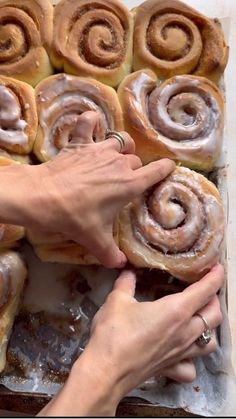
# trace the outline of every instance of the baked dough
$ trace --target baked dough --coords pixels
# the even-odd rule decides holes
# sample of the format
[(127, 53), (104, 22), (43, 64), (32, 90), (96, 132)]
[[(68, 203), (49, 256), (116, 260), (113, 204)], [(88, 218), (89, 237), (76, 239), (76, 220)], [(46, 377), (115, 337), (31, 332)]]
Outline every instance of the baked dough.
[(14, 321), (19, 309), (21, 297), (27, 273), (24, 263), (18, 254), (14, 252), (9, 251), (7, 252), (0, 253), (0, 373), (4, 370), (6, 363), (6, 354), (8, 342), (10, 337)]
[(164, 79), (180, 74), (193, 74), (209, 78), (214, 81), (218, 81), (226, 66), (228, 59), (228, 48), (225, 41), (223, 32), (217, 19), (210, 19), (182, 2), (177, 0), (147, 0), (134, 10), (135, 23), (134, 34), (134, 71), (144, 68), (148, 68), (154, 71), (159, 78)]
[(170, 158), (191, 168), (209, 172), (214, 166), (221, 152), (224, 124), (224, 100), (217, 86), (206, 78), (186, 75), (172, 77), (161, 84), (154, 73), (150, 70), (141, 70), (128, 76), (120, 86), (118, 92), (124, 115), (125, 128), (135, 140), (136, 146), (136, 153), (145, 164), (164, 157)]
[(0, 75), (10, 76), (28, 83), (34, 86), (41, 80), (51, 74), (53, 71), (47, 52), (50, 48), (52, 39), (53, 23), (53, 7), (50, 0), (0, 0)]
[(117, 86), (121, 81), (131, 70), (132, 65), (133, 25), (133, 19), (131, 14), (124, 4), (117, 0), (63, 0), (55, 7), (54, 18), (54, 31), (51, 58), (54, 65), (59, 71), (63, 70), (68, 73), (81, 76), (89, 76), (94, 78), (111, 86)]
[(36, 89), (36, 97), (39, 120), (38, 132), (34, 148), (34, 152), (40, 161), (44, 162), (55, 156), (63, 147), (67, 146), (71, 135), (77, 123), (78, 116), (84, 112), (91, 110), (98, 112), (100, 119), (100, 129), (96, 136), (95, 141), (101, 141), (105, 139), (105, 134), (107, 129), (115, 130), (119, 131), (123, 130), (123, 119), (121, 107), (115, 90), (93, 79), (76, 77), (64, 74), (57, 74), (46, 79), (39, 84)]
[(125, 207), (120, 216), (119, 241), (121, 250), (125, 253), (130, 262), (137, 267), (144, 267), (165, 270), (175, 277), (189, 283), (196, 281), (208, 272), (219, 260), (224, 233), (224, 216), (223, 205), (218, 191), (214, 185), (203, 176), (189, 169), (178, 167), (172, 174), (159, 184), (147, 191), (141, 196)]

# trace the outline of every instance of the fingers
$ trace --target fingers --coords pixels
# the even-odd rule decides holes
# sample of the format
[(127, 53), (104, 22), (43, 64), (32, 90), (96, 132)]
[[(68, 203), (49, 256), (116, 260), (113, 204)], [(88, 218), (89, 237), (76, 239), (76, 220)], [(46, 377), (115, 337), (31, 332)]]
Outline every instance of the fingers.
[(136, 276), (134, 272), (129, 270), (124, 270), (116, 281), (114, 285), (114, 290), (118, 290), (123, 292), (133, 297), (134, 297), (135, 293), (136, 283)]
[(90, 252), (90, 253), (94, 255), (103, 266), (107, 268), (123, 268), (127, 262), (127, 258), (117, 245), (114, 240), (112, 228), (111, 227), (111, 231), (106, 233), (100, 234), (93, 234), (92, 238), (87, 238), (87, 240), (84, 244)]
[(132, 170), (136, 170), (140, 168), (141, 166), (142, 168), (142, 163), (139, 157), (134, 155), (127, 155), (123, 157), (128, 161), (128, 162), (130, 166), (130, 167)]
[(175, 163), (171, 160), (167, 159), (164, 159), (150, 163), (136, 171), (135, 176), (136, 174), (136, 181), (138, 192), (140, 194), (150, 187), (166, 178), (175, 168)]
[(202, 308), (207, 305), (210, 300), (212, 299), (222, 286), (224, 282), (224, 270), (222, 265), (218, 264), (206, 275), (199, 281), (191, 285), (185, 289), (182, 293), (183, 301), (185, 305), (190, 311), (192, 315), (199, 311)]
[(119, 133), (122, 137), (124, 141), (124, 148), (123, 146), (121, 150), (121, 146), (120, 142), (114, 137), (113, 139), (112, 137), (100, 143), (100, 147), (113, 149), (114, 150), (120, 153), (120, 152), (123, 154), (135, 154), (135, 143), (128, 133), (124, 132), (119, 132)]
[(207, 344), (208, 345), (202, 346), (198, 345), (195, 341), (186, 351), (185, 350), (184, 357), (190, 358), (189, 357), (193, 358), (197, 357), (201, 357), (209, 355), (211, 353), (215, 352), (217, 348), (217, 341), (216, 336), (214, 331), (213, 334), (211, 341)]
[(100, 117), (98, 113), (94, 111), (87, 111), (80, 115), (78, 118), (75, 128), (72, 133), (70, 144), (79, 144), (77, 145), (93, 143), (93, 138), (94, 134), (98, 128), (100, 120)]
[(176, 364), (164, 369), (161, 373), (162, 376), (165, 377), (169, 378), (177, 382), (182, 383), (189, 383), (195, 380), (196, 376), (196, 369), (194, 364), (192, 360), (190, 359), (186, 359)]
[[(220, 307), (220, 303), (218, 298), (216, 295), (204, 308), (199, 311), (199, 315), (200, 313), (206, 320), (208, 324), (210, 329), (215, 329), (219, 326), (222, 321), (222, 315)], [(199, 316), (194, 315), (190, 321), (189, 328), (188, 326), (189, 334), (189, 335), (196, 339), (203, 333), (206, 328), (206, 326), (203, 321), (201, 317)]]

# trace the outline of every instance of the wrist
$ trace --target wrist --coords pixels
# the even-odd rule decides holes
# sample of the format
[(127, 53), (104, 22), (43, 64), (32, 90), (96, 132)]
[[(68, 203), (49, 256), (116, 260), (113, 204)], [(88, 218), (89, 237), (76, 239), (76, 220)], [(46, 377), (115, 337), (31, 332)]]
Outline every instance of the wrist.
[(117, 384), (110, 379), (110, 369), (101, 368), (101, 365), (97, 365), (93, 355), (90, 358), (90, 353), (86, 350), (73, 365), (69, 378), (61, 391), (40, 413), (40, 415), (47, 416), (72, 416), (83, 417), (96, 416), (100, 417), (115, 416), (117, 406), (120, 400), (116, 385)]
[(119, 385), (115, 377), (114, 369), (111, 371), (110, 365), (109, 365), (94, 357), (94, 352), (90, 352), (89, 347), (75, 363), (72, 369), (68, 383), (75, 388), (79, 386), (81, 398), (83, 395), (85, 411), (82, 413), (85, 415), (114, 416), (116, 411), (117, 406), (121, 399)]

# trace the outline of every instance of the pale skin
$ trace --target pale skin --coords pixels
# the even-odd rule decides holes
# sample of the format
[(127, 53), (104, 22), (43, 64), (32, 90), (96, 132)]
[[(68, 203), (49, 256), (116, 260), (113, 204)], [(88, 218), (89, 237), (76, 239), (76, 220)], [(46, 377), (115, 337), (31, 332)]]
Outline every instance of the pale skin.
[[(209, 354), (217, 348), (215, 338), (203, 348), (196, 344), (196, 340), (204, 330), (203, 321), (195, 314), (199, 312), (206, 317), (211, 328), (215, 329), (220, 323), (222, 319), (217, 293), (223, 284), (224, 274), (222, 266), (218, 265), (198, 283), (190, 286), (183, 292), (163, 298), (154, 302), (138, 303), (135, 299), (135, 274), (130, 271), (124, 271), (115, 283), (114, 289), (94, 319), (89, 343), (81, 357), (77, 360), (72, 368), (70, 376), (61, 392), (39, 414), (46, 416), (93, 416), (114, 415), (119, 401), (131, 390), (151, 376), (165, 375), (181, 382), (194, 380), (196, 372), (191, 358)], [(118, 248), (113, 237), (113, 229), (114, 221), (124, 205), (150, 187), (165, 178), (175, 168), (175, 164), (167, 158), (143, 167), (139, 158), (134, 155), (135, 149), (134, 143), (127, 133), (123, 133), (126, 145), (125, 149), (120, 152), (120, 146), (117, 140), (111, 139), (98, 144), (93, 143), (94, 132), (100, 127), (97, 113), (87, 112), (80, 117), (71, 142), (68, 147), (62, 150), (54, 160), (38, 166), (12, 166), (0, 168), (0, 178), (1, 198), (0, 219), (2, 223), (20, 224), (26, 227), (50, 233), (59, 233), (84, 245), (107, 268), (123, 268), (127, 262), (126, 257)]]

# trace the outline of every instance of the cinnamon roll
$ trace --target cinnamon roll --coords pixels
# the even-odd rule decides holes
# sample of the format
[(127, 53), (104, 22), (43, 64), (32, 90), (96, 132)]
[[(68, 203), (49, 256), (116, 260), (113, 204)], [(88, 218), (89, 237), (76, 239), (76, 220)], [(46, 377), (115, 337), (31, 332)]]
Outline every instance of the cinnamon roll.
[(199, 279), (211, 269), (218, 261), (224, 233), (224, 216), (223, 207), (219, 193), (215, 186), (203, 176), (189, 169), (178, 167), (171, 175), (125, 207), (120, 216), (120, 246), (128, 258), (130, 262), (139, 267), (157, 268), (168, 272), (175, 277), (186, 282), (191, 283)]
[(51, 57), (52, 62), (57, 69), (73, 74), (81, 76), (90, 76), (95, 78), (100, 81), (112, 86), (117, 86), (124, 77), (131, 71), (132, 61), (133, 27), (133, 19), (131, 14), (127, 8), (118, 0), (61, 0), (59, 4), (55, 7), (54, 18), (54, 32)]
[(123, 129), (123, 121), (122, 112), (116, 92), (110, 87), (90, 78), (81, 78), (64, 74), (57, 74), (41, 82), (36, 89), (36, 98), (39, 120), (39, 124), (37, 136), (34, 148), (34, 152), (40, 161), (46, 161), (55, 156), (70, 141), (71, 135), (76, 125), (79, 115), (88, 110), (93, 110), (99, 113), (100, 117), (100, 127), (99, 131), (96, 135), (95, 141), (100, 141), (104, 140), (107, 129), (114, 129), (119, 131)]
[(6, 362), (6, 355), (7, 347), (14, 321), (19, 308), (21, 297), (27, 273), (24, 263), (17, 253), (8, 251), (0, 254), (0, 373), (4, 370)]
[(25, 83), (8, 77), (0, 76), (0, 148), (4, 149), (10, 152), (21, 154), (27, 154), (31, 152), (36, 135), (38, 122), (34, 91), (32, 87)]
[[(35, 253), (41, 261), (46, 262), (51, 262), (66, 263), (82, 265), (101, 265), (96, 258), (88, 252), (88, 250), (83, 246), (70, 240), (68, 240), (61, 234), (47, 234), (43, 232), (37, 232), (32, 230), (27, 230), (27, 238), (33, 247)], [(117, 227), (116, 225), (114, 234), (117, 242), (118, 240)]]
[(134, 10), (135, 19), (134, 36), (134, 71), (144, 68), (149, 68), (155, 72), (159, 78), (167, 78), (181, 74), (193, 74), (206, 77), (216, 81), (219, 79), (226, 66), (228, 58), (228, 48), (225, 42), (223, 33), (219, 23), (216, 19), (210, 19), (178, 0), (147, 0)]
[(34, 86), (41, 80), (52, 73), (52, 69), (48, 55), (46, 50), (49, 50), (52, 41), (53, 19), (53, 6), (49, 0), (0, 0), (0, 74), (13, 77), (26, 82)]
[(118, 93), (124, 114), (125, 128), (135, 140), (136, 146), (136, 152), (143, 162), (147, 163), (164, 157), (168, 157), (191, 168), (208, 171), (213, 168), (220, 154), (222, 145), (224, 122), (224, 101), (219, 89), (207, 78), (185, 75), (173, 77), (160, 84), (155, 74), (150, 70), (141, 70), (128, 76), (119, 87)]
[[(55, 234), (35, 231), (29, 228), (26, 233), (28, 241), (30, 242), (33, 247), (36, 254), (42, 262), (51, 262), (66, 263), (82, 265), (100, 265), (100, 263), (95, 256), (91, 255), (87, 249), (84, 246), (66, 238), (62, 233)], [(118, 223), (117, 219), (114, 223), (113, 232), (114, 239), (118, 245), (119, 238), (118, 233)]]

